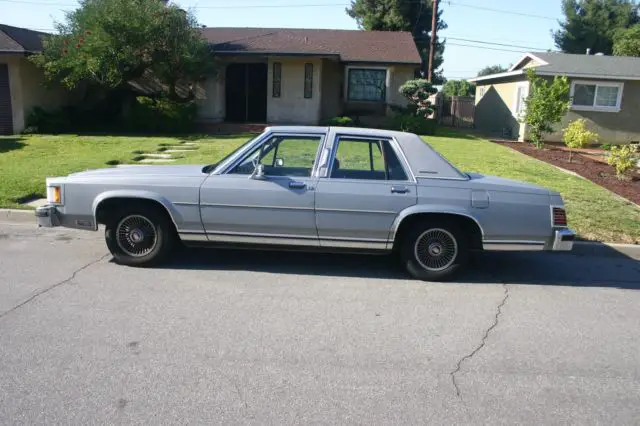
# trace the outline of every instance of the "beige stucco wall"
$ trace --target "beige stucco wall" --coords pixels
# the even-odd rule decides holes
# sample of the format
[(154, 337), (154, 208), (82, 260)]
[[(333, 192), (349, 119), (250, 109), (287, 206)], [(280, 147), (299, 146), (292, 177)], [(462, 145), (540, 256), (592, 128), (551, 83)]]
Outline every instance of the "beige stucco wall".
[(44, 73), (23, 56), (0, 56), (0, 63), (8, 63), (11, 100), (12, 104), (13, 128), (14, 133), (19, 133), (24, 130), (27, 117), (33, 108), (37, 106), (46, 109), (54, 109), (66, 105), (75, 100), (76, 93), (72, 93), (64, 89), (60, 85), (53, 84), (48, 87), (44, 85)]
[[(321, 117), (321, 93), (322, 71), (322, 58), (286, 58), (270, 57), (268, 68), (267, 113), (267, 119), (268, 123), (287, 124), (318, 124)], [(313, 63), (313, 71), (312, 98), (304, 98), (304, 67), (306, 63)], [(279, 98), (272, 97), (273, 81), (273, 61), (282, 63), (281, 74), (281, 94)]]
[(562, 129), (566, 128), (570, 122), (579, 119), (583, 119), (587, 120), (587, 127), (591, 130), (599, 134), (599, 141), (602, 143), (611, 143), (615, 144), (635, 142), (640, 142), (640, 81), (625, 81), (622, 94), (621, 107), (620, 112), (586, 111), (579, 111), (570, 109), (562, 122), (555, 126), (556, 132), (546, 137), (546, 141), (561, 142), (563, 134)]
[(414, 78), (414, 71), (417, 66), (399, 66), (391, 66), (388, 72), (391, 72), (390, 83), (390, 87), (387, 88), (387, 102), (394, 105), (400, 105), (404, 106), (408, 104), (407, 100), (399, 91), (399, 89), (405, 82)]
[(226, 64), (221, 64), (216, 70), (216, 74), (209, 77), (203, 82), (197, 85), (195, 91), (196, 103), (198, 107), (198, 120), (204, 123), (216, 123), (224, 121), (226, 112), (225, 83)]
[[(475, 100), (476, 104), (475, 119), (475, 127), (479, 130), (490, 134), (499, 135), (503, 135), (503, 129), (510, 133), (510, 137), (517, 139), (523, 139), (525, 134), (525, 125), (518, 120), (514, 113), (516, 97), (516, 92), (519, 85), (525, 83), (525, 79), (521, 75), (517, 77), (503, 80), (502, 82), (493, 84), (482, 84), (482, 82), (477, 83)], [(482, 89), (484, 89), (484, 94), (480, 96)]]

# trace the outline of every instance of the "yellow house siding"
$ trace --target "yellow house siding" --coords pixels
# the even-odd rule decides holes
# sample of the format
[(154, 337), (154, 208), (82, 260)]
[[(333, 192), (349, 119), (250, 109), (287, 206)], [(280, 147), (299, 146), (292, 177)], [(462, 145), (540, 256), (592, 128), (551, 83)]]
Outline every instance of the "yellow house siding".
[[(267, 101), (267, 121), (271, 123), (294, 124), (316, 124), (320, 121), (321, 105), (322, 59), (318, 58), (308, 58), (300, 59), (269, 57)], [(272, 97), (273, 75), (273, 62), (280, 62), (282, 66), (281, 96), (277, 98)], [(313, 75), (312, 98), (304, 98), (304, 88), (305, 66), (306, 62), (313, 64)]]
[[(499, 135), (503, 135), (505, 132), (513, 138), (523, 138), (525, 129), (523, 124), (518, 121), (514, 110), (518, 86), (526, 82), (521, 76), (520, 78), (492, 84), (480, 84), (476, 86), (476, 100), (475, 123), (476, 128), (487, 133)], [(480, 95), (484, 90), (484, 94)]]

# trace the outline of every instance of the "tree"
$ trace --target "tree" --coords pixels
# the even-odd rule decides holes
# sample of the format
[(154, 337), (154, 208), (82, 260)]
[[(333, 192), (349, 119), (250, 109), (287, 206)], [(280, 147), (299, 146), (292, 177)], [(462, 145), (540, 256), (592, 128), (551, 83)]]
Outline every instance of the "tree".
[[(406, 31), (412, 33), (418, 50), (422, 58), (424, 64), (428, 63), (428, 58), (433, 9), (432, 0), (351, 0), (351, 5), (346, 10), (347, 14), (356, 20), (359, 28), (369, 31)], [(434, 71), (433, 82), (439, 84), (444, 83), (441, 67), (445, 48), (445, 44), (436, 34), (436, 48), (433, 67)], [(447, 24), (441, 18), (442, 10), (438, 10), (437, 27), (438, 32), (447, 28)]]
[(493, 65), (491, 66), (487, 66), (483, 68), (478, 72), (477, 77), (487, 76), (488, 75), (500, 73), (508, 71), (509, 70), (501, 65)]
[(450, 97), (453, 96), (475, 96), (475, 85), (474, 85), (466, 80), (449, 80), (443, 85), (442, 92), (445, 95)]
[(192, 14), (172, 5), (167, 7), (164, 2), (157, 0), (82, 0), (79, 8), (66, 14), (64, 23), (56, 23), (58, 34), (44, 39), (44, 51), (31, 59), (44, 70), (47, 80), (59, 80), (69, 88), (74, 88), (82, 81), (110, 90), (124, 88), (129, 82), (143, 76), (151, 76), (159, 82), (165, 93), (175, 100), (186, 100), (177, 94), (176, 87), (180, 82), (188, 86), (211, 72), (212, 57), (207, 43), (202, 37), (196, 20)]
[(588, 48), (594, 54), (599, 52), (609, 55), (613, 53), (614, 37), (619, 30), (627, 28), (639, 22), (638, 7), (633, 0), (563, 0), (562, 6), (566, 21), (560, 23), (560, 30), (554, 32), (553, 36), (556, 46), (564, 52), (584, 54)]
[(525, 102), (526, 113), (523, 120), (528, 126), (531, 140), (537, 148), (541, 148), (544, 143), (544, 135), (553, 132), (553, 125), (559, 123), (568, 111), (570, 96), (570, 86), (567, 77), (563, 76), (556, 76), (550, 81), (537, 76), (532, 68), (527, 70), (527, 75), (530, 86), (530, 93)]
[(613, 51), (614, 55), (623, 56), (631, 56), (640, 57), (640, 24), (637, 24), (632, 27), (617, 32), (615, 37)]
[(405, 83), (399, 88), (399, 92), (406, 97), (408, 101), (416, 107), (416, 114), (420, 114), (427, 118), (433, 111), (429, 97), (437, 92), (437, 90), (427, 79), (413, 79), (415, 80), (410, 80)]

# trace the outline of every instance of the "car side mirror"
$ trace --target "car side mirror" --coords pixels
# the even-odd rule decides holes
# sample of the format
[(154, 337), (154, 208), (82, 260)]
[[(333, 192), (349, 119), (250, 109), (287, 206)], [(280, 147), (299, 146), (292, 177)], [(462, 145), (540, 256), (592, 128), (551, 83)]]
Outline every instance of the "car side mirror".
[(275, 166), (276, 165), (278, 167), (283, 167), (284, 165), (284, 159), (282, 158), (276, 158)]
[(266, 177), (264, 173), (264, 165), (262, 164), (256, 164), (256, 165), (253, 172), (250, 176), (250, 179), (259, 180), (266, 180)]

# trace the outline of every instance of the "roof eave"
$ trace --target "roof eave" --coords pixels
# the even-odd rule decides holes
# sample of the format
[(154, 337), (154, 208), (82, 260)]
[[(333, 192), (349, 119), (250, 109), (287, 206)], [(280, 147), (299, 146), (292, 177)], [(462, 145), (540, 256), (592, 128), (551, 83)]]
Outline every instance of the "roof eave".
[(600, 74), (580, 73), (567, 73), (547, 71), (540, 71), (536, 70), (536, 75), (549, 76), (565, 76), (571, 78), (586, 78), (593, 79), (616, 80), (640, 80), (640, 75), (634, 76), (616, 76)]
[(493, 74), (485, 76), (468, 79), (469, 82), (479, 82), (503, 78), (521, 75), (525, 74), (523, 70), (516, 70), (514, 71), (510, 71), (501, 73)]
[(402, 65), (421, 66), (421, 62), (407, 61), (390, 61), (370, 60), (343, 60), (342, 62), (346, 64), (381, 64), (398, 65)]

